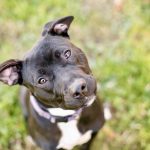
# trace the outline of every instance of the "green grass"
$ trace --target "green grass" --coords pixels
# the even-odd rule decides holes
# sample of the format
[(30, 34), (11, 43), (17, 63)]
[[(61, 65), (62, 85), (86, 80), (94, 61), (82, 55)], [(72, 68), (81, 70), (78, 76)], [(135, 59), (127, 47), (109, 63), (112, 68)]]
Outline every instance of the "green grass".
[[(93, 150), (149, 150), (150, 146), (150, 78), (149, 74), (150, 70), (150, 29), (149, 25), (150, 21), (150, 4), (148, 0), (131, 0), (133, 1), (128, 0), (123, 3), (121, 11), (117, 10), (112, 1), (86, 0), (73, 1), (59, 0), (46, 0), (42, 1), (38, 0), (6, 0), (0, 2), (0, 62), (12, 58), (22, 58), (26, 51), (32, 48), (33, 44), (37, 41), (42, 31), (42, 27), (47, 21), (67, 15), (75, 15), (75, 20), (71, 27), (70, 33), (72, 42), (81, 47), (88, 56), (90, 65), (97, 80), (99, 89), (98, 94), (102, 99), (103, 102), (110, 102), (115, 110), (113, 119), (107, 122), (102, 130), (100, 131), (91, 148)], [(29, 149), (27, 140), (27, 134), (19, 102), (19, 87), (10, 87), (0, 84), (0, 149), (5, 150), (20, 150)]]

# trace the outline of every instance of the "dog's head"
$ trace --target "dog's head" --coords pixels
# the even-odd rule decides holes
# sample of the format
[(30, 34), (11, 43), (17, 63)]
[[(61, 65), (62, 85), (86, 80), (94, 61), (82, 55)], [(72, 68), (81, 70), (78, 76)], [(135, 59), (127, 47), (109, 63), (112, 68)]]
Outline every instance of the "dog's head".
[(33, 48), (22, 61), (13, 59), (5, 62), (0, 65), (0, 81), (6, 84), (10, 85), (14, 85), (18, 84), (26, 86), (35, 97), (39, 101), (46, 106), (58, 107), (66, 109), (77, 109), (86, 106), (90, 105), (94, 100), (96, 93), (96, 82), (91, 73), (85, 54), (77, 47), (71, 43), (69, 38), (68, 31), (70, 25), (73, 20), (73, 16), (68, 16), (55, 21), (49, 22), (45, 25), (40, 39)]

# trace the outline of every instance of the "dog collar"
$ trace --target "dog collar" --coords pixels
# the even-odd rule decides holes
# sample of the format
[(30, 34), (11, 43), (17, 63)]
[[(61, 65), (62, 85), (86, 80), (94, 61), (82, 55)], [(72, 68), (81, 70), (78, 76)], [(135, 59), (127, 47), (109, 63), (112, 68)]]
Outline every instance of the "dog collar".
[(67, 122), (69, 121), (78, 119), (82, 111), (82, 108), (81, 108), (77, 110), (72, 114), (64, 116), (53, 115), (47, 110), (49, 109), (39, 103), (35, 98), (34, 96), (30, 96), (30, 101), (33, 107), (33, 108), (35, 111), (39, 116), (44, 118), (48, 120), (52, 123), (61, 122)]

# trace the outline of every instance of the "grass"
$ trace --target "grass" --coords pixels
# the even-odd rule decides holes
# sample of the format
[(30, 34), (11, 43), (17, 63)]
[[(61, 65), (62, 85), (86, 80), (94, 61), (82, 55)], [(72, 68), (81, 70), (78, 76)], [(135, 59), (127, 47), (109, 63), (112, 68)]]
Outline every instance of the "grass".
[[(75, 15), (75, 20), (71, 27), (70, 33), (72, 42), (82, 48), (89, 58), (90, 65), (98, 82), (98, 94), (102, 99), (102, 101), (111, 103), (114, 109), (113, 119), (107, 122), (102, 130), (100, 131), (91, 148), (93, 150), (131, 150), (150, 150), (150, 109), (150, 78), (149, 74), (150, 70), (150, 48), (149, 44), (150, 40), (150, 30), (149, 26), (150, 20), (150, 4), (148, 0), (134, 0), (132, 1), (128, 0), (119, 5), (107, 0), (102, 1), (96, 0), (82, 0), (76, 1), (54, 0), (47, 0), (43, 1), (37, 0), (22, 0), (6, 0), (0, 2), (0, 15), (0, 62), (12, 58), (23, 58), (23, 55), (38, 39), (42, 30), (42, 26), (48, 21), (62, 16), (71, 15)], [(19, 87), (10, 87), (0, 84), (0, 149), (5, 150), (20, 150), (29, 149), (27, 142), (27, 135), (21, 110), (19, 104)]]

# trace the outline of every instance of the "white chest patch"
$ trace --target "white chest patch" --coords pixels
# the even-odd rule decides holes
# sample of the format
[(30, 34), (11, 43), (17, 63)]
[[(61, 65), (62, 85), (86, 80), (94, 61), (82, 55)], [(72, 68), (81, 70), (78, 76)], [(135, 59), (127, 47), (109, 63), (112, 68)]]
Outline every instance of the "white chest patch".
[(81, 134), (77, 127), (77, 120), (73, 120), (71, 121), (70, 121), (66, 123), (62, 122), (57, 124), (60, 130), (61, 130), (62, 136), (60, 140), (59, 141), (59, 145), (58, 143), (57, 149), (62, 148), (69, 150), (73, 149), (73, 147), (77, 145), (81, 145), (87, 142), (91, 139), (92, 130), (90, 130), (83, 134)]
[(63, 117), (68, 115), (72, 115), (76, 112), (73, 110), (65, 110), (61, 108), (49, 108), (48, 110), (50, 113), (51, 114), (55, 116), (59, 116)]

